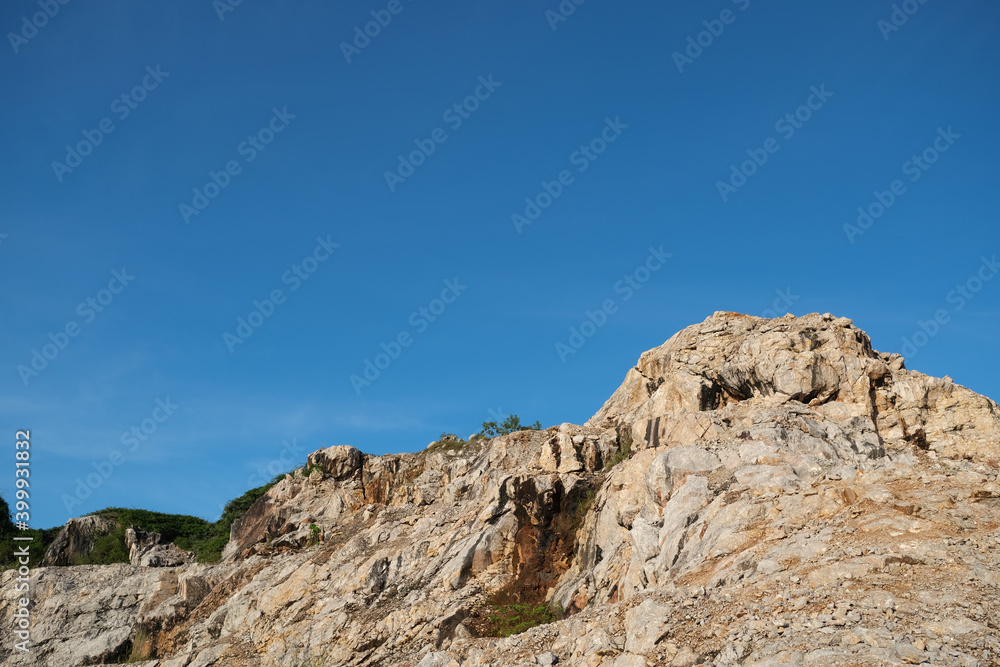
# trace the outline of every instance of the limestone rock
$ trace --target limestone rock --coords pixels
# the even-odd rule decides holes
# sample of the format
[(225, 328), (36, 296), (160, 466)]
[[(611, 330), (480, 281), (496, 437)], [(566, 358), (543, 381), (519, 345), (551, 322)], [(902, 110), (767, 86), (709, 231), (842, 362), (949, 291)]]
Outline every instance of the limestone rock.
[(91, 515), (69, 520), (60, 531), (53, 542), (46, 551), (42, 561), (42, 566), (63, 566), (76, 563), (93, 549), (94, 540), (113, 531), (117, 528), (117, 520), (101, 515)]
[(162, 544), (162, 536), (158, 533), (150, 533), (130, 527), (125, 532), (126, 545), (129, 549), (130, 564), (148, 567), (175, 567), (194, 561), (194, 553), (182, 550), (172, 543), (168, 544)]
[[(953, 383), (906, 370), (902, 357), (877, 352), (849, 319), (817, 314), (770, 320), (718, 312), (644, 354), (600, 411), (584, 425), (565, 424), (411, 454), (369, 456), (352, 447), (331, 447), (310, 454), (311, 476), (281, 479), (234, 524), (221, 563), (190, 563), (154, 536), (130, 533), (134, 565), (64, 567), (103, 529), (90, 517), (66, 524), (47, 564), (30, 573), (33, 653), (26, 655), (0, 644), (0, 663), (18, 666), (117, 663), (141, 635), (149, 637), (155, 667), (298, 664), (472, 667), (545, 664), (632, 667), (651, 665), (991, 665), (1000, 663), (1000, 576), (1000, 414), (996, 403)], [(485, 636), (507, 606), (561, 617), (505, 638)], [(0, 622), (14, 627), (16, 571), (0, 578)], [(312, 539), (311, 523), (319, 527), (322, 541)]]
[(360, 472), (364, 459), (362, 453), (356, 448), (349, 446), (332, 446), (309, 454), (307, 461), (308, 465), (320, 465), (325, 475), (337, 481), (345, 481), (354, 477)]

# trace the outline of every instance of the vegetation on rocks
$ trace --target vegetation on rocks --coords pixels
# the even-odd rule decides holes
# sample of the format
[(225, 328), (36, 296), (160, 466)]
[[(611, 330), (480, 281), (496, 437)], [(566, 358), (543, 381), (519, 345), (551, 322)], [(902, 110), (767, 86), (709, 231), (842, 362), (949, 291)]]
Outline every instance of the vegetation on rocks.
[[(45, 529), (37, 529), (19, 530), (11, 520), (10, 508), (5, 500), (0, 496), (0, 571), (20, 567), (14, 550), (26, 543), (28, 546), (30, 566), (36, 566), (41, 560), (46, 550), (55, 538), (61, 527)], [(23, 537), (33, 537), (31, 541), (18, 544), (12, 539), (15, 535)]]
[(532, 425), (521, 425), (520, 418), (516, 415), (512, 414), (499, 423), (492, 421), (483, 422), (480, 434), (485, 437), (492, 437), (509, 434), (517, 431), (528, 430), (542, 430), (541, 422), (536, 420)]
[(445, 450), (454, 453), (463, 450), (470, 442), (460, 438), (456, 435), (451, 433), (442, 433), (440, 439), (431, 444), (426, 450), (429, 453), (431, 453)]
[(625, 430), (619, 437), (619, 450), (605, 465), (605, 470), (609, 470), (631, 456), (632, 446), (632, 438), (630, 430)]
[(485, 636), (498, 637), (506, 637), (521, 633), (533, 627), (559, 620), (563, 615), (560, 607), (554, 607), (544, 604), (513, 603), (515, 604), (495, 604), (491, 606), (491, 611), (487, 617), (490, 624), (489, 631)]
[[(269, 483), (250, 490), (227, 503), (221, 516), (215, 523), (193, 516), (163, 513), (131, 508), (107, 507), (92, 514), (113, 517), (117, 522), (117, 529), (94, 540), (93, 549), (85, 556), (76, 560), (73, 565), (129, 563), (129, 549), (126, 543), (125, 531), (131, 526), (149, 533), (160, 533), (163, 543), (174, 543), (183, 550), (195, 552), (197, 562), (217, 562), (229, 540), (231, 524), (246, 512), (253, 503), (285, 476), (281, 474)], [(9, 507), (4, 499), (0, 497), (0, 571), (18, 567), (14, 551), (13, 534), (36, 537), (29, 544), (30, 565), (35, 567), (40, 563), (48, 546), (53, 542), (61, 527), (19, 531), (11, 521)]]
[[(616, 392), (585, 425), (562, 424), (542, 432), (517, 432), (489, 441), (443, 434), (431, 455), (365, 455), (351, 446), (334, 446), (309, 454), (308, 463), (323, 465), (322, 480), (303, 483), (301, 465), (284, 492), (233, 519), (260, 495), (252, 494), (233, 507), (231, 557), (217, 565), (50, 568), (32, 593), (41, 612), (32, 616), (32, 655), (0, 645), (0, 663), (26, 667), (116, 663), (128, 659), (145, 627), (165, 664), (315, 667), (320, 653), (330, 664), (366, 667), (612, 663), (617, 665), (784, 664), (804, 659), (825, 664), (995, 665), (1000, 654), (996, 624), (1000, 562), (1000, 406), (947, 379), (907, 371), (899, 355), (876, 352), (849, 320), (820, 314), (767, 320), (720, 312), (641, 356)], [(118, 524), (92, 517), (79, 523), (82, 537), (108, 532)], [(9, 618), (18, 604), (10, 597), (0, 608)]]

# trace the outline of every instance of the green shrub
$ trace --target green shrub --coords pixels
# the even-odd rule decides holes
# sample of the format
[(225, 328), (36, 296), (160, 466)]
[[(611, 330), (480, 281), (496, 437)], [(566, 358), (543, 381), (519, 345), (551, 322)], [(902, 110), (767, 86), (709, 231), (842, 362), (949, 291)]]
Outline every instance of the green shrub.
[(604, 469), (609, 470), (626, 459), (631, 455), (632, 438), (631, 429), (626, 429), (619, 434), (619, 450), (613, 457), (606, 462)]
[(317, 544), (320, 540), (321, 530), (315, 523), (310, 523), (309, 528), (310, 532), (309, 543), (310, 546)]
[(459, 438), (453, 434), (442, 434), (444, 437), (428, 446), (426, 452), (434, 452), (442, 450), (447, 450), (453, 452), (464, 449), (469, 443)]
[[(116, 520), (117, 526), (112, 532), (96, 538), (91, 552), (71, 565), (129, 563), (129, 550), (126, 544), (125, 535), (127, 528), (132, 527), (148, 532), (159, 532), (163, 543), (174, 542), (179, 548), (195, 552), (197, 562), (217, 562), (229, 540), (231, 525), (277, 482), (277, 478), (267, 484), (248, 491), (239, 497), (228, 502), (220, 519), (212, 523), (194, 516), (159, 513), (140, 509), (109, 507), (93, 513), (97, 515), (110, 516)], [(45, 550), (54, 539), (61, 526), (43, 531), (35, 531), (44, 539), (37, 539), (31, 543), (33, 566), (38, 564)], [(3, 549), (10, 541), (4, 540), (0, 548), (0, 562), (4, 569), (14, 567), (11, 548), (11, 558), (6, 558)]]
[[(113, 517), (118, 525), (113, 531), (95, 539), (92, 551), (72, 564), (104, 564), (129, 562), (129, 551), (126, 545), (125, 534), (127, 528), (132, 527), (148, 532), (159, 532), (163, 543), (174, 542), (181, 550), (194, 551), (198, 562), (217, 562), (229, 540), (232, 523), (241, 516), (262, 496), (285, 476), (280, 474), (267, 484), (250, 490), (226, 504), (221, 517), (214, 523), (193, 516), (161, 513), (132, 508), (107, 507), (92, 514)], [(20, 566), (14, 554), (15, 543), (11, 538), (13, 533), (23, 536), (32, 536), (36, 539), (28, 543), (31, 567), (38, 566), (47, 549), (63, 526), (46, 529), (17, 530), (10, 519), (9, 507), (4, 499), (0, 496), (0, 571)], [(319, 465), (305, 467), (306, 475)]]
[(205, 520), (198, 517), (187, 515), (170, 514), (132, 508), (109, 507), (92, 513), (101, 516), (109, 516), (116, 519), (121, 527), (122, 535), (125, 529), (131, 526), (149, 532), (156, 532), (161, 534), (164, 543), (169, 543), (182, 536), (190, 537), (202, 534), (210, 524)]
[(580, 497), (573, 519), (572, 527), (577, 530), (581, 526), (586, 515), (594, 504), (596, 498), (596, 494), (594, 488), (587, 488), (585, 492)]
[(114, 532), (95, 538), (92, 550), (88, 553), (70, 564), (74, 565), (97, 564), (130, 563), (129, 552), (125, 539), (126, 527), (120, 524)]
[(487, 617), (490, 626), (488, 636), (497, 637), (506, 637), (523, 632), (535, 626), (553, 622), (560, 619), (563, 615), (563, 611), (560, 605), (551, 606), (544, 604), (533, 605), (524, 603), (513, 603), (515, 604), (492, 605)]
[(320, 464), (312, 464), (303, 467), (300, 469), (302, 477), (309, 477), (312, 472), (316, 471), (323, 472), (323, 466)]
[(129, 653), (123, 664), (131, 664), (148, 661), (151, 655), (153, 646), (152, 637), (143, 627), (136, 631), (136, 635), (131, 641), (131, 647)]
[(517, 415), (511, 414), (499, 424), (492, 421), (482, 423), (482, 429), (480, 434), (486, 437), (492, 437), (502, 435), (506, 435), (515, 432), (525, 430), (541, 430), (542, 426), (540, 422), (536, 420), (533, 425), (522, 425), (520, 419)]
[[(21, 565), (18, 561), (15, 551), (19, 551), (24, 545), (28, 546), (29, 567), (36, 567), (40, 564), (46, 550), (54, 540), (61, 527), (45, 529), (35, 529), (21, 530), (17, 528), (11, 519), (10, 509), (6, 501), (0, 496), (0, 571), (17, 568)], [(32, 537), (32, 541), (14, 541), (13, 536), (26, 537)]]

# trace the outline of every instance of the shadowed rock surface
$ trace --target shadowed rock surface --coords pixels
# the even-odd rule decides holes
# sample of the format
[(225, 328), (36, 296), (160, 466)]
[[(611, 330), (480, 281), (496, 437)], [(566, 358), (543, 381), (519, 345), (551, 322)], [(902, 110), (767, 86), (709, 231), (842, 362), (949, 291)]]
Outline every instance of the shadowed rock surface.
[(109, 517), (96, 515), (70, 519), (63, 527), (45, 553), (41, 566), (66, 566), (77, 562), (91, 552), (96, 539), (113, 531), (117, 528), (117, 521)]
[[(643, 354), (605, 405), (584, 425), (565, 424), (417, 454), (369, 456), (352, 447), (330, 447), (309, 455), (309, 474), (280, 481), (235, 523), (221, 563), (154, 567), (135, 565), (46, 567), (33, 570), (32, 654), (0, 647), (0, 660), (9, 665), (75, 665), (118, 661), (137, 651), (157, 667), (292, 665), (325, 656), (327, 665), (450, 667), (552, 664), (625, 667), (652, 665), (1000, 665), (1000, 580), (1000, 416), (996, 403), (950, 381), (906, 370), (901, 356), (879, 353), (849, 319), (817, 314), (768, 320), (731, 313), (718, 313)], [(561, 606), (566, 618), (502, 639), (483, 636), (496, 603)], [(0, 612), (9, 628), (16, 605), (12, 572), (5, 572)]]

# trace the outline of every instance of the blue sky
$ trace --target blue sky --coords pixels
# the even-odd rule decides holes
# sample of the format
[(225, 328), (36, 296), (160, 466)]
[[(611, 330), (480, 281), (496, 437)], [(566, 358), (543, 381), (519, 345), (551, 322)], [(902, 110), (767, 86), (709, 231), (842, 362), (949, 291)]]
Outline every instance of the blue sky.
[[(348, 443), (372, 454), (420, 450), (445, 430), (468, 435), (498, 412), (550, 424), (585, 421), (611, 394), (640, 353), (715, 311), (829, 313), (851, 317), (883, 351), (908, 351), (908, 366), (997, 398), (998, 254), (998, 94), (1000, 6), (985, 0), (908, 2), (774, 3), (746, 0), (687, 3), (535, 2), (215, 2), (50, 4), (18, 0), (0, 8), (1, 48), (0, 274), (2, 281), (0, 424), (12, 443), (15, 429), (32, 430), (32, 524), (42, 528), (111, 504), (217, 518), (223, 503), (323, 446)], [(11, 498), (14, 447), (0, 491)]]

